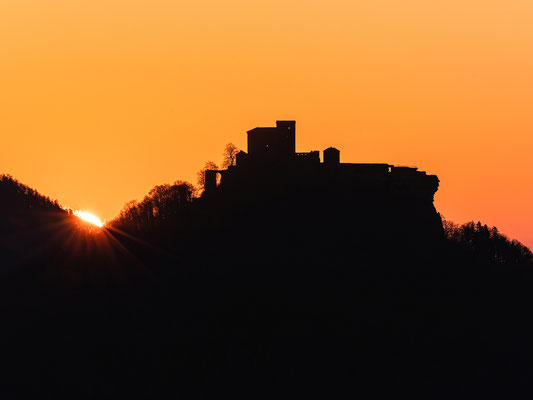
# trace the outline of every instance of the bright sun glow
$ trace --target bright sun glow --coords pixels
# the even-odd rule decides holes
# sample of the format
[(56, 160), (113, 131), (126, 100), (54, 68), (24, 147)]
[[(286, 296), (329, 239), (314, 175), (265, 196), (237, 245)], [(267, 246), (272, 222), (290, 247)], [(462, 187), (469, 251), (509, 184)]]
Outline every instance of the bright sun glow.
[(78, 210), (74, 211), (74, 213), (77, 217), (81, 219), (98, 227), (102, 227), (104, 225), (102, 221), (95, 215), (89, 212), (80, 210)]

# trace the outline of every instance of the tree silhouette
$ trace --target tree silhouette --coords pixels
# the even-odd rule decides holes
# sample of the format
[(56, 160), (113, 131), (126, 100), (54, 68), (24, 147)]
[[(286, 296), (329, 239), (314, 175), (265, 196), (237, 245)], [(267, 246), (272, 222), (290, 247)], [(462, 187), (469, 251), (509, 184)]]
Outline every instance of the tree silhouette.
[(239, 149), (232, 143), (228, 143), (225, 147), (223, 154), (223, 157), (222, 168), (225, 169), (235, 164), (236, 156), (239, 151)]
[(120, 229), (139, 231), (156, 228), (161, 226), (175, 223), (179, 217), (181, 208), (191, 202), (195, 195), (195, 186), (185, 181), (178, 180), (172, 185), (168, 184), (158, 185), (151, 189), (147, 196), (140, 203), (134, 200), (127, 203), (120, 212), (118, 217), (109, 224), (122, 228)]
[(489, 228), (486, 224), (481, 224), (481, 222), (474, 223), (473, 221), (458, 225), (450, 221), (443, 219), (443, 227), (449, 243), (468, 256), (479, 262), (494, 264), (521, 265), (527, 265), (533, 263), (533, 254), (530, 249), (525, 246), (517, 240), (511, 240), (506, 236), (500, 233), (496, 227)]

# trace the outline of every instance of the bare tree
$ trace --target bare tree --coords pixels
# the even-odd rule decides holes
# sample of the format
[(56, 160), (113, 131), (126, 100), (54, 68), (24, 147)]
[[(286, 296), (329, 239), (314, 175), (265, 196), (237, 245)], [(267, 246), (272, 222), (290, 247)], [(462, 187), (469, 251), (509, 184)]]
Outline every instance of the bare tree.
[(232, 143), (228, 143), (225, 147), (223, 154), (223, 157), (222, 168), (229, 168), (227, 167), (232, 166), (235, 164), (236, 156), (239, 151), (239, 149)]

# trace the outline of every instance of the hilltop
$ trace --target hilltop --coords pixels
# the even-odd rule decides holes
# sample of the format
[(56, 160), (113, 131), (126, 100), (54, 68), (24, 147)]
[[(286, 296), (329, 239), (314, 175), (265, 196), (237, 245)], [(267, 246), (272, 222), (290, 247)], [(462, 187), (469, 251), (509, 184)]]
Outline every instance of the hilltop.
[(164, 398), (168, 397), (299, 398), (405, 397), (458, 398), (491, 394), (508, 395), (528, 389), (533, 349), (530, 344), (533, 327), (526, 315), (533, 304), (533, 258), (530, 250), (491, 227), (476, 222), (458, 226), (441, 218), (432, 201), (440, 180), (415, 168), (378, 164), (341, 163), (339, 149), (327, 148), (321, 162), (319, 152), (295, 153), (293, 143), (294, 123), (282, 120), (276, 127), (250, 130), (248, 152), (232, 150), (223, 169), (211, 165), (201, 172), (203, 194), (187, 181), (155, 186), (142, 201), (128, 202), (118, 217), (101, 229), (90, 229), (56, 203), (9, 177), (0, 178), (2, 277), (0, 284), (0, 309), (4, 325), (0, 340), (8, 345), (2, 359), (0, 393), (6, 398)]

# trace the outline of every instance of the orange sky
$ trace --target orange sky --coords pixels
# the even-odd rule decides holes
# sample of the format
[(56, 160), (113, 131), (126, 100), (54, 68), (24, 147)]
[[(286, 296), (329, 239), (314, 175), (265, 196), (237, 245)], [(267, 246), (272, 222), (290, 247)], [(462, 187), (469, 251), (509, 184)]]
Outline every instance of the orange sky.
[(110, 220), (128, 200), (141, 199), (154, 185), (181, 179), (194, 181), (196, 172), (208, 158), (218, 162), (227, 141), (245, 148), (245, 131), (259, 125), (273, 125), (276, 119), (297, 119), (297, 150), (323, 149), (331, 145), (341, 148), (341, 161), (414, 165), (440, 177), (442, 183), (436, 197), (437, 208), (446, 218), (461, 222), (479, 219), (533, 248), (533, 2), (529, 0), (331, 0), (327, 1), (253, 0), (1, 0), (0, 9), (0, 170), (69, 206), (91, 211)]

